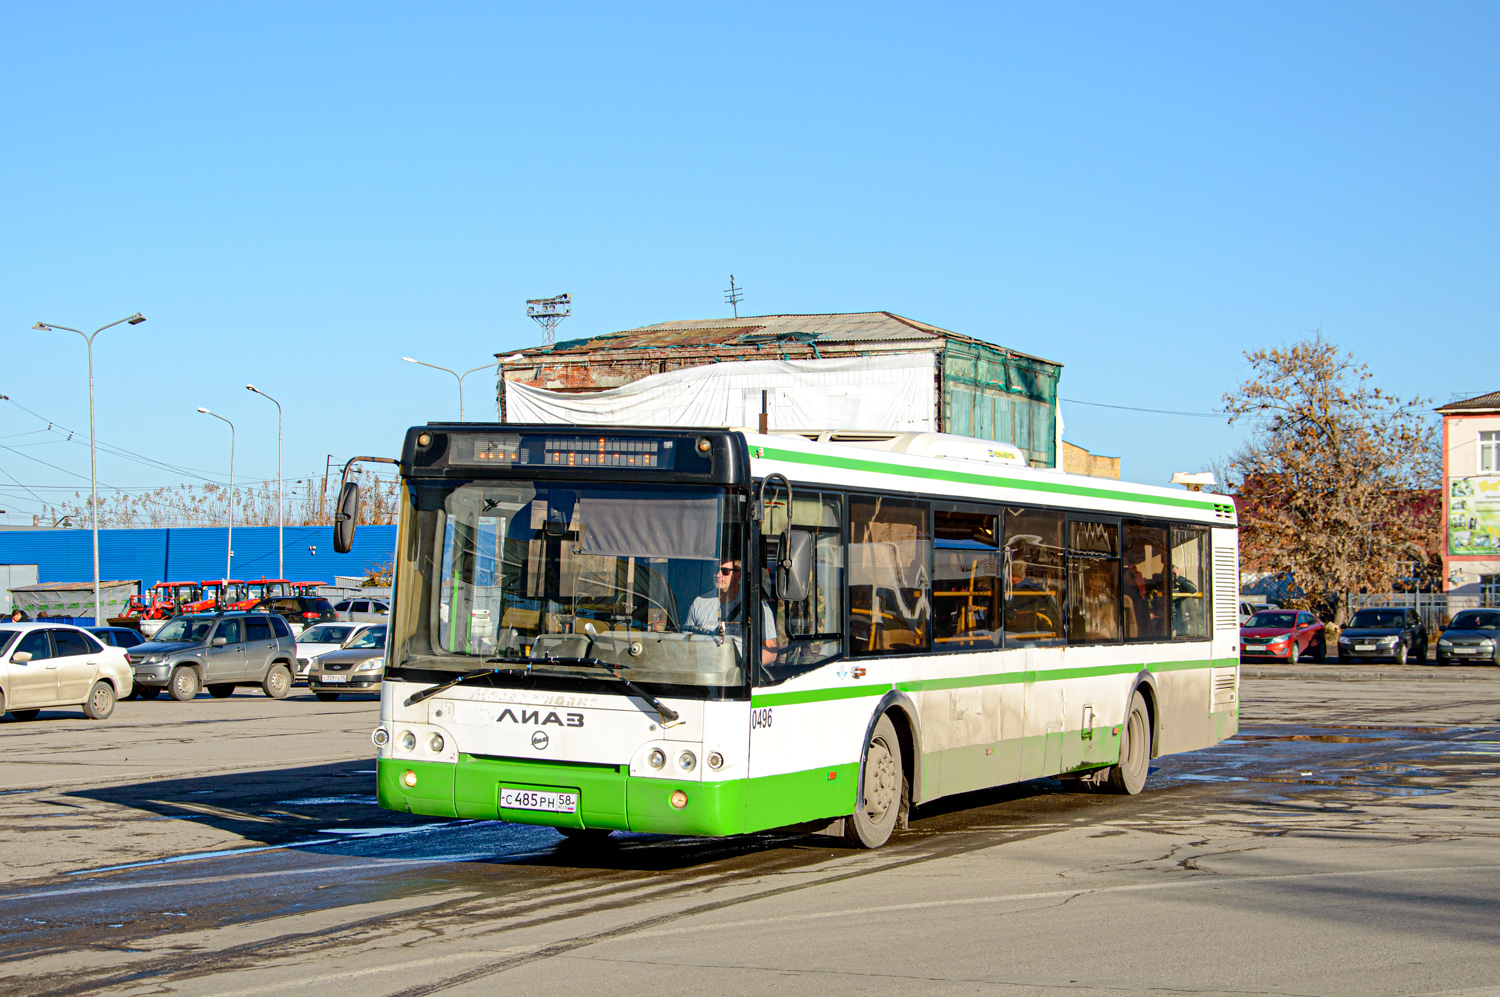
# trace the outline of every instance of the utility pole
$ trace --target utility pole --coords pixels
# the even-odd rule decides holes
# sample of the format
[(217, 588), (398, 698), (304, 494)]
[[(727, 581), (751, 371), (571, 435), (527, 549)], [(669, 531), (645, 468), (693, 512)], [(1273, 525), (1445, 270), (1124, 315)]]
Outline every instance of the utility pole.
[(737, 308), (738, 304), (743, 300), (743, 286), (736, 287), (735, 278), (731, 273), (731, 287), (725, 291), (725, 301), (733, 306), (734, 314), (734, 318), (738, 318)]

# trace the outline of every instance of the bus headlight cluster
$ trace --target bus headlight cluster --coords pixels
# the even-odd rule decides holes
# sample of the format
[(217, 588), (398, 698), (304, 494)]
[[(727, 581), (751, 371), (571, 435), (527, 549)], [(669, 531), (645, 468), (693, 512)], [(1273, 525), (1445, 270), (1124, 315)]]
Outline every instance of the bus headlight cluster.
[(443, 737), (439, 734), (435, 733), (429, 738), (428, 745), (429, 750), (434, 753), (441, 753), (445, 743)]
[(389, 733), (384, 727), (377, 727), (372, 734), (372, 741), (378, 747), (384, 747), (389, 743), (390, 737)]
[(660, 748), (655, 748), (650, 751), (647, 756), (647, 762), (653, 769), (661, 769), (665, 766), (666, 758), (665, 754)]
[(410, 751), (414, 750), (416, 743), (416, 738), (414, 733), (410, 731), (406, 731), (402, 733), (400, 740), (400, 745), (403, 750)]
[(678, 765), (684, 771), (691, 771), (696, 766), (697, 760), (693, 752), (684, 750), (678, 757)]

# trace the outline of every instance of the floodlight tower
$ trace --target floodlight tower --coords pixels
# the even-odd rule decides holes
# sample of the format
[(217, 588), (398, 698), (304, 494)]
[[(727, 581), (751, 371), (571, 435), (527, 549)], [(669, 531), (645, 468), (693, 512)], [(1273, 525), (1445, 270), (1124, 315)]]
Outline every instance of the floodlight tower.
[(551, 298), (537, 299), (527, 299), (527, 315), (539, 323), (545, 331), (545, 345), (550, 346), (554, 344), (556, 326), (571, 314), (571, 293), (564, 293)]

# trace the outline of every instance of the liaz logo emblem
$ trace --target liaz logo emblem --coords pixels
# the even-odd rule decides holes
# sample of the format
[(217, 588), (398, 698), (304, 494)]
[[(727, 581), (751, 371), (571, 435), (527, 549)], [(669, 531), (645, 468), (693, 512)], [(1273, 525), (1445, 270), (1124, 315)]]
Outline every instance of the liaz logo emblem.
[(531, 737), (531, 743), (534, 748), (538, 750), (543, 750), (549, 745), (549, 736), (545, 731), (537, 730)]
[(543, 717), (540, 710), (522, 710), (519, 716), (511, 708), (505, 708), (497, 718), (497, 723), (510, 722), (525, 725), (553, 725), (578, 728), (584, 727), (584, 714), (569, 711), (561, 715), (555, 711), (549, 711)]

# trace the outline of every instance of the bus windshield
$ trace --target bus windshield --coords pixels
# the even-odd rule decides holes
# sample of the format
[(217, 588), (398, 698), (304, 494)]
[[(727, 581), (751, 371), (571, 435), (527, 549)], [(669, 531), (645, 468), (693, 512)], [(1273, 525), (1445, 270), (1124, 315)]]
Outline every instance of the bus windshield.
[(614, 665), (632, 682), (709, 687), (740, 686), (744, 681), (745, 608), (740, 593), (749, 587), (742, 575), (740, 499), (719, 488), (692, 486), (622, 486), (513, 480), (464, 482), (409, 480), (404, 490), (393, 640), (393, 667), (465, 671), (487, 666), (520, 668), (534, 674), (599, 678), (598, 660)]

